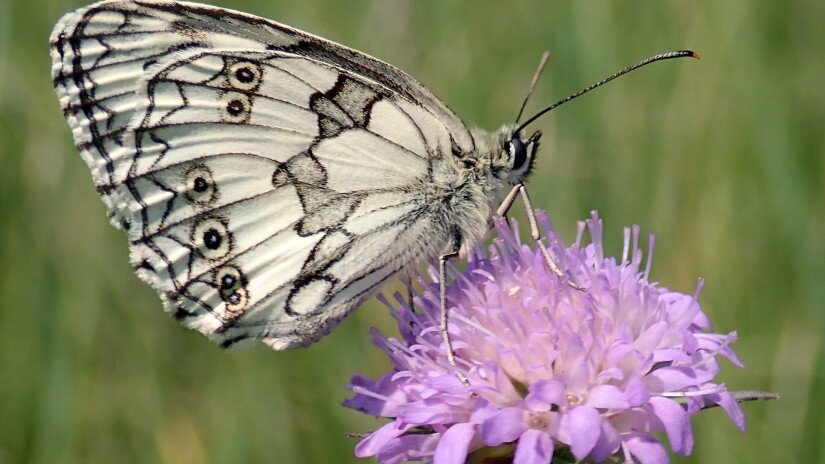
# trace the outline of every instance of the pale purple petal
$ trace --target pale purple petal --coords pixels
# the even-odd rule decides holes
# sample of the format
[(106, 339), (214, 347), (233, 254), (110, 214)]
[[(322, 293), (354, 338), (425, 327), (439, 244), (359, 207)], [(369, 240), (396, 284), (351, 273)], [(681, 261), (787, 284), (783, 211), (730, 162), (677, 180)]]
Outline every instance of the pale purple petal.
[(494, 405), (483, 399), (478, 401), (476, 405), (470, 416), (470, 423), (478, 425), (482, 424), (486, 420), (494, 416), (498, 413), (499, 409)]
[(637, 377), (632, 377), (625, 388), (625, 394), (630, 407), (637, 407), (647, 403), (650, 397), (649, 391), (642, 381), (642, 380)]
[(394, 416), (397, 412), (398, 408), (407, 401), (406, 395), (392, 379), (392, 373), (387, 373), (376, 381), (373, 381), (367, 377), (360, 374), (353, 376), (349, 388), (355, 391), (369, 391), (373, 393), (369, 395), (360, 394), (344, 401), (345, 406), (358, 410), (370, 415), (377, 416)]
[(562, 382), (554, 380), (540, 380), (530, 387), (530, 391), (525, 400), (525, 405), (530, 409), (538, 411), (549, 410), (552, 405), (561, 405), (565, 400), (565, 387)]
[(435, 397), (410, 403), (402, 407), (397, 417), (403, 422), (417, 424), (446, 423), (452, 423), (461, 421), (467, 416), (452, 405), (447, 403), (441, 402)]
[(695, 316), (692, 323), (702, 329), (710, 329), (712, 326), (710, 321), (706, 314), (703, 311), (699, 311)]
[(610, 385), (598, 385), (591, 389), (588, 395), (587, 405), (595, 408), (614, 409), (626, 409), (630, 407), (629, 403), (624, 392), (616, 386)]
[(648, 353), (652, 352), (657, 348), (658, 348), (663, 336), (668, 329), (668, 324), (664, 321), (658, 321), (643, 331), (635, 341), (633, 345), (634, 348), (644, 353)]
[(525, 411), (517, 407), (509, 407), (501, 410), (494, 416), (484, 421), (481, 427), (481, 437), (485, 444), (492, 446), (497, 446), (503, 443), (514, 441), (520, 436), (525, 429), (524, 417)]
[(411, 427), (408, 425), (401, 426), (395, 422), (391, 422), (386, 424), (371, 434), (356, 445), (355, 451), (355, 455), (359, 457), (366, 457), (376, 455), (387, 443), (406, 432)]
[(442, 435), (435, 452), (433, 464), (464, 464), (467, 458), (470, 444), (475, 434), (475, 425), (466, 423), (460, 423), (452, 426), (445, 432)]
[(667, 311), (669, 316), (668, 319), (671, 324), (677, 327), (685, 327), (693, 321), (696, 315), (701, 311), (693, 295), (687, 295), (674, 292), (670, 292), (662, 296), (662, 300), (668, 303)]
[(428, 379), (427, 384), (429, 387), (435, 389), (440, 392), (456, 395), (466, 395), (468, 390), (467, 388), (455, 374), (445, 374), (443, 375)]
[(669, 350), (672, 352), (677, 351), (675, 352), (683, 351), (685, 355), (689, 355), (694, 353), (697, 350), (701, 348), (700, 342), (697, 338), (695, 333), (683, 331), (682, 334), (682, 349), (677, 349)]
[(693, 446), (693, 439), (692, 430), (688, 414), (682, 406), (674, 401), (666, 398), (658, 397), (650, 398), (649, 404), (655, 416), (661, 423), (666, 433), (672, 449), (676, 452), (685, 455), (689, 455)]
[(441, 438), (440, 434), (409, 434), (400, 436), (388, 442), (375, 456), (376, 460), (383, 464), (399, 464), (403, 462), (409, 461), (423, 453), (434, 452), (438, 443)]
[(603, 420), (602, 425), (601, 433), (597, 442), (590, 454), (590, 456), (594, 461), (599, 462), (606, 460), (610, 456), (619, 451), (622, 443), (619, 433), (609, 422)]
[(669, 458), (664, 448), (655, 438), (648, 434), (637, 432), (622, 434), (622, 439), (627, 450), (642, 464), (669, 464)]
[(620, 381), (624, 380), (625, 376), (624, 372), (620, 368), (615, 367), (606, 369), (599, 373), (595, 380), (597, 381), (606, 382), (614, 380), (616, 381)]
[(586, 406), (580, 406), (571, 409), (568, 415), (569, 419), (570, 446), (573, 454), (579, 461), (589, 454), (598, 441), (603, 420), (600, 415), (594, 408)]
[(723, 409), (738, 428), (743, 432), (745, 431), (745, 418), (740, 406), (734, 397), (730, 392), (725, 391), (715, 394), (708, 395), (705, 397), (707, 402), (711, 404), (717, 404)]
[(549, 464), (553, 456), (554, 447), (552, 438), (546, 433), (542, 431), (534, 429), (527, 429), (519, 438), (517, 445), (513, 464)]
[(680, 391), (688, 387), (705, 383), (709, 381), (713, 378), (713, 373), (699, 369), (694, 369), (683, 367), (662, 367), (645, 376), (643, 380), (651, 391), (662, 392)]

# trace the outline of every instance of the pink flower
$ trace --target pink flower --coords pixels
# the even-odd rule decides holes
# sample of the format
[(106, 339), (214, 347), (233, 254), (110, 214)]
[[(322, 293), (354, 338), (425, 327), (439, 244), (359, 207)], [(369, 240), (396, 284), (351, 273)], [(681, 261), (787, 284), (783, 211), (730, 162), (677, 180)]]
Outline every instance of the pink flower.
[[(440, 313), (438, 284), (419, 279), (426, 291), (416, 299), (414, 312), (399, 294), (396, 306), (384, 300), (398, 322), (401, 340), (374, 333), (374, 341), (391, 359), (395, 368), (375, 381), (356, 374), (349, 387), (355, 394), (344, 405), (372, 415), (392, 420), (356, 445), (357, 456), (374, 456), (381, 462), (423, 461), (438, 464), (459, 464), (485, 453), (505, 453), (517, 464), (548, 464), (555, 453), (600, 462), (619, 452), (628, 462), (668, 463), (668, 454), (651, 432), (663, 432), (673, 451), (688, 456), (693, 445), (690, 416), (706, 405), (719, 404), (739, 428), (744, 429), (743, 413), (725, 385), (714, 381), (720, 355), (742, 367), (729, 345), (737, 335), (712, 333), (709, 320), (698, 304), (701, 281), (692, 295), (670, 291), (648, 281), (650, 262), (642, 269), (642, 252), (638, 245), (639, 228), (625, 229), (622, 260), (603, 256), (601, 222), (596, 214), (580, 226), (576, 243), (568, 249), (561, 248), (545, 214), (537, 212), (559, 264), (585, 291), (574, 289), (548, 270), (539, 249), (520, 243), (515, 232), (502, 220), (496, 223), (497, 237), (487, 254), (477, 250), (463, 273), (451, 267), (454, 282), (447, 287), (451, 337), (457, 358), (457, 367), (450, 366), (438, 327)], [(583, 231), (588, 230), (592, 243), (582, 246)], [(467, 387), (455, 373), (461, 371), (470, 382)], [(430, 281), (438, 280), (431, 267)]]

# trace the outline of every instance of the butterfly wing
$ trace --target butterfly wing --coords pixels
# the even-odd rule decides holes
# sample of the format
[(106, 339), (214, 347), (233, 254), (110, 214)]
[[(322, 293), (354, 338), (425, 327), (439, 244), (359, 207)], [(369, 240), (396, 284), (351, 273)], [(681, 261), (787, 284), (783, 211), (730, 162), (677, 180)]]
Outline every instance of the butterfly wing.
[(80, 153), (88, 165), (114, 225), (128, 230), (131, 261), (138, 275), (159, 292), (167, 312), (225, 346), (259, 338), (277, 350), (309, 344), (325, 334), (380, 285), (412, 262), (438, 254), (449, 245), (451, 231), (424, 185), (431, 185), (432, 168), (451, 150), (470, 150), (473, 142), (464, 124), (441, 102), (406, 74), (366, 55), (279, 24), (248, 15), (205, 6), (172, 2), (102, 2), (63, 17), (52, 34), (54, 84)]

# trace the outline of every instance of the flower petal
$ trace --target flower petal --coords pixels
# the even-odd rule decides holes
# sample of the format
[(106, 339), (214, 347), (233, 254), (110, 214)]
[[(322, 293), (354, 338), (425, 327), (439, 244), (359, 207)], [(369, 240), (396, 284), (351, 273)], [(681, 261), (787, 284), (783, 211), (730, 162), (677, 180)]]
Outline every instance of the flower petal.
[(485, 444), (492, 446), (497, 446), (503, 443), (515, 441), (522, 433), (526, 428), (524, 421), (524, 416), (525, 412), (522, 408), (516, 407), (509, 407), (501, 410), (494, 416), (484, 421), (481, 427), (481, 437)]
[(718, 404), (727, 414), (737, 427), (743, 432), (745, 431), (745, 418), (740, 406), (732, 394), (727, 391), (722, 392), (705, 396), (706, 402), (710, 404)]
[(590, 458), (596, 462), (600, 462), (604, 461), (619, 450), (622, 442), (618, 432), (606, 419), (602, 424), (601, 434), (597, 443), (594, 447), (590, 454)]
[(361, 374), (354, 375), (348, 388), (356, 394), (351, 398), (344, 400), (344, 405), (373, 416), (393, 417), (400, 406), (406, 402), (406, 396), (397, 383), (393, 382), (391, 371), (375, 381)]
[(394, 421), (383, 426), (358, 443), (355, 448), (355, 455), (358, 457), (366, 457), (373, 456), (380, 452), (385, 445), (389, 442), (402, 434), (412, 426), (406, 425), (401, 425)]
[(470, 443), (475, 435), (475, 425), (467, 423), (460, 423), (452, 426), (445, 432), (441, 436), (436, 449), (433, 461), (434, 464), (464, 464), (467, 458)]
[(441, 437), (439, 434), (412, 434), (408, 435), (403, 435), (391, 440), (375, 455), (376, 461), (382, 464), (399, 464), (408, 461), (425, 453), (433, 453)]
[(429, 399), (416, 401), (405, 405), (401, 408), (397, 417), (402, 422), (416, 424), (433, 424), (438, 423), (445, 424), (461, 422), (463, 418), (460, 409), (440, 400), (440, 398), (431, 398)]
[(668, 322), (675, 327), (687, 327), (700, 311), (696, 298), (692, 295), (688, 295), (675, 292), (669, 292), (661, 296), (661, 300), (667, 305)]
[(622, 435), (622, 439), (627, 450), (643, 464), (669, 464), (669, 459), (664, 447), (649, 434), (637, 432), (632, 432)]
[(625, 409), (630, 407), (629, 403), (624, 392), (616, 386), (610, 385), (598, 385), (590, 390), (586, 404), (594, 408), (615, 409)]
[(549, 464), (553, 456), (553, 439), (546, 433), (536, 429), (527, 429), (521, 436), (518, 441), (514, 458), (513, 464)]
[(430, 387), (440, 392), (456, 395), (466, 395), (468, 388), (461, 380), (458, 376), (452, 373), (448, 373), (443, 375), (428, 379), (426, 383)]
[(665, 333), (668, 329), (668, 324), (664, 321), (658, 321), (643, 331), (636, 339), (633, 344), (633, 347), (637, 350), (643, 353), (651, 353), (658, 347)]
[(581, 406), (571, 409), (569, 413), (570, 445), (571, 451), (576, 458), (580, 460), (587, 456), (596, 444), (599, 438), (601, 430), (602, 418), (598, 412), (593, 408), (588, 406)]
[(641, 406), (647, 403), (650, 397), (649, 391), (642, 381), (637, 377), (632, 377), (625, 388), (625, 394), (631, 408)]
[(681, 367), (668, 366), (657, 369), (645, 376), (644, 381), (650, 390), (657, 392), (667, 392), (680, 391), (688, 387), (704, 384), (713, 378), (713, 373), (704, 370)]
[(689, 455), (694, 444), (689, 415), (681, 405), (672, 400), (661, 397), (652, 397), (649, 403), (651, 409), (656, 418), (660, 421), (666, 433), (672, 449), (676, 452), (685, 455)]
[(539, 411), (545, 411), (550, 409), (552, 405), (561, 405), (565, 400), (565, 387), (562, 382), (555, 380), (541, 380), (531, 386), (529, 392), (524, 401), (525, 406), (532, 410)]
[(472, 412), (470, 416), (470, 423), (479, 425), (489, 418), (494, 416), (498, 413), (498, 408), (494, 405), (490, 403), (483, 399), (479, 399), (476, 403)]

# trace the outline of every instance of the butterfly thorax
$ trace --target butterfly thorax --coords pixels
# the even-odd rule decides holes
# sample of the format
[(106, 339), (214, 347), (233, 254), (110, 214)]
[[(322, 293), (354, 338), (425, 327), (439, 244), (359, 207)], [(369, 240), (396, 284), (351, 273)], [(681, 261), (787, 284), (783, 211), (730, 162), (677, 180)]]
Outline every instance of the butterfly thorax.
[[(533, 157), (538, 144), (538, 137), (524, 141), (513, 133), (514, 126), (507, 125), (494, 132), (490, 132), (479, 129), (473, 129), (474, 149), (471, 153), (459, 153), (441, 165), (434, 166), (434, 173), (441, 173), (441, 177), (434, 177), (436, 187), (445, 196), (447, 208), (443, 215), (454, 225), (457, 238), (453, 243), (463, 254), (483, 240), (489, 227), (490, 220), (508, 192), (516, 185), (524, 181), (532, 169)], [(525, 152), (519, 154), (517, 149), (509, 149), (514, 144)]]

